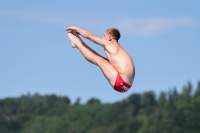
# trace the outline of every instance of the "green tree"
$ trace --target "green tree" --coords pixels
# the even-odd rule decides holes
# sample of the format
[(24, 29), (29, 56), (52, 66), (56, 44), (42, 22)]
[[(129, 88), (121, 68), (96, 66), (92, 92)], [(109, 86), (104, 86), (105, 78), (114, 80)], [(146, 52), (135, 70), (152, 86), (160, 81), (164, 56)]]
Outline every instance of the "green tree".
[(194, 95), (195, 95), (196, 98), (200, 98), (200, 80), (197, 85), (197, 88)]
[(88, 104), (101, 104), (101, 101), (100, 100), (95, 98), (92, 98), (88, 100), (87, 103)]

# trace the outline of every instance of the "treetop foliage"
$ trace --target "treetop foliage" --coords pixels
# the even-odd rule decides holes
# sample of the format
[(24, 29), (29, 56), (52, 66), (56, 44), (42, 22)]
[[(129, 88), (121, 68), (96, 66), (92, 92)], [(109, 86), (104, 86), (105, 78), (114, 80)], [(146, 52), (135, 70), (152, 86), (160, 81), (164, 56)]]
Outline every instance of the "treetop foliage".
[(153, 91), (145, 92), (142, 94), (132, 94), (124, 100), (113, 103), (101, 103), (100, 99), (93, 98), (89, 99), (86, 104), (80, 104), (80, 97), (73, 105), (68, 97), (64, 97), (53, 95), (55, 94), (42, 96), (38, 94), (30, 95), (31, 94), (24, 95), (18, 98), (6, 98), (0, 100), (0, 133), (73, 133), (170, 133), (199, 133), (200, 129), (200, 81), (199, 81), (195, 90), (190, 82), (189, 82), (183, 87), (182, 92), (178, 93), (176, 88), (170, 89), (169, 92), (161, 92), (157, 98)]

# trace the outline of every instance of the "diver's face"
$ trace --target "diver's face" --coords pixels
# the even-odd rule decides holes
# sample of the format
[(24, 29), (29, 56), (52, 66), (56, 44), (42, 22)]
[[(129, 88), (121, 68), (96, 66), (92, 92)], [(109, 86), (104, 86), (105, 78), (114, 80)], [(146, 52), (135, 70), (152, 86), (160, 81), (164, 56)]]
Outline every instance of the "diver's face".
[(110, 34), (105, 33), (103, 39), (110, 41), (111, 39), (109, 35)]

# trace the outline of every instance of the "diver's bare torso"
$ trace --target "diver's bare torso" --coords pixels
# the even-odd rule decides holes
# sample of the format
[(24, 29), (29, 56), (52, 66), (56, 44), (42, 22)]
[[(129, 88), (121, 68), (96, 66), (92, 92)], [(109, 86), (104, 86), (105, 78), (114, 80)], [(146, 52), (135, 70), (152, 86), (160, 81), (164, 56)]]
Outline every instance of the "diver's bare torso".
[(132, 59), (128, 53), (121, 47), (121, 45), (116, 42), (111, 46), (110, 46), (109, 51), (105, 48), (104, 49), (105, 52), (108, 60), (113, 66), (119, 74), (120, 74), (124, 81), (131, 85), (132, 85), (135, 74), (135, 70), (134, 63)]

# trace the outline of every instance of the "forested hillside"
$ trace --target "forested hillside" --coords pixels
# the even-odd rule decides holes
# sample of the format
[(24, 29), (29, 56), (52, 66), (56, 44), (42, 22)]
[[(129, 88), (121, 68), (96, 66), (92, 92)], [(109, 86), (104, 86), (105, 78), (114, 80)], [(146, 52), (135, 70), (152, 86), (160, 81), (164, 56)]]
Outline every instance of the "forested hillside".
[(22, 96), (18, 98), (8, 98), (0, 100), (0, 133), (200, 133), (200, 81), (193, 87), (189, 81), (183, 88), (181, 92), (177, 92), (176, 88), (169, 90), (169, 92), (161, 92), (158, 96), (152, 91), (141, 94), (133, 94), (121, 101), (111, 104), (101, 103), (101, 101), (95, 98), (91, 98), (86, 104), (80, 104), (78, 99), (73, 105), (68, 97), (61, 97), (54, 95), (50, 95), (42, 96), (38, 94)]

